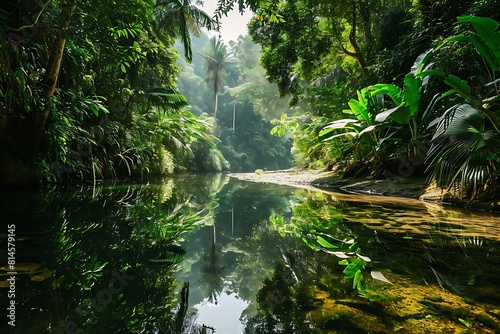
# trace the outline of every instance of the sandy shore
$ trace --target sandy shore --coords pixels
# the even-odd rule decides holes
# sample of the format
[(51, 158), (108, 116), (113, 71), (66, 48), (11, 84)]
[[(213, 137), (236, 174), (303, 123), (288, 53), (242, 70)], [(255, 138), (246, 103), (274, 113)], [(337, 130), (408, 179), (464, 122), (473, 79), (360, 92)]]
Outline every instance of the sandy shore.
[(279, 184), (293, 186), (303, 188), (315, 188), (312, 184), (315, 180), (333, 177), (333, 173), (331, 172), (310, 170), (290, 169), (285, 170), (267, 171), (260, 173), (232, 173), (228, 175), (241, 180), (255, 182)]
[(307, 170), (297, 169), (291, 169), (287, 170), (267, 171), (260, 173), (233, 173), (229, 175), (240, 180), (255, 182), (270, 183), (286, 185), (309, 189), (320, 189), (326, 191), (330, 191), (341, 190), (346, 192), (364, 194), (418, 199), (431, 202), (439, 202), (441, 196), (442, 190), (427, 183), (424, 178), (405, 178), (373, 179), (340, 180), (334, 172), (328, 171)]

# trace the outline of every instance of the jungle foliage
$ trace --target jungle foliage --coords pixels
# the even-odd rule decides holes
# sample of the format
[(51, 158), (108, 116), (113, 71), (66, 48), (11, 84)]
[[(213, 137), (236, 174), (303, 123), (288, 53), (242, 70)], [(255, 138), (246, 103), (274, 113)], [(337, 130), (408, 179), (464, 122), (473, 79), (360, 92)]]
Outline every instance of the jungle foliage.
[(217, 121), (216, 132), (219, 139), (216, 146), (228, 163), (228, 169), (237, 172), (252, 172), (259, 168), (271, 170), (289, 168), (292, 164), (291, 151), (291, 141), (288, 135), (281, 138), (269, 135), (273, 126), (269, 120), (283, 114), (292, 114), (286, 99), (277, 99), (277, 85), (266, 81), (264, 69), (259, 65), (260, 48), (250, 40), (249, 36), (242, 36), (236, 41), (231, 41), (226, 44), (218, 38), (203, 34), (193, 40), (193, 60), (191, 64), (181, 60), (179, 61), (182, 68), (177, 83), (180, 92), (186, 96), (190, 103), (192, 112), (202, 118), (212, 114)]
[[(2, 3), (0, 10), (0, 151), (0, 185), (35, 184), (41, 180), (50, 182), (85, 181), (122, 177), (138, 177), (171, 173), (178, 170), (219, 171), (229, 168), (217, 147), (213, 118), (195, 116), (188, 107), (188, 101), (177, 89), (175, 82), (181, 68), (176, 64), (179, 54), (173, 47), (175, 39), (183, 44), (181, 53), (189, 63), (193, 60), (192, 38), (200, 35), (202, 29), (213, 30), (218, 27), (220, 18), (234, 6), (236, 1), (223, 1), (212, 18), (201, 10), (200, 3), (187, 0), (175, 0), (164, 2), (149, 0), (129, 0), (118, 3), (92, 1), (76, 2), (72, 0), (38, 1), (13, 0)], [(240, 11), (247, 7), (266, 15), (266, 4), (261, 6), (259, 1), (239, 1)]]
[[(341, 164), (346, 176), (428, 175), (441, 185), (467, 199), (498, 196), (498, 74), (499, 70), (498, 29), (499, 6), (496, 0), (440, 1), (419, 0), (377, 1), (355, 0), (344, 2), (316, 0), (264, 1), (257, 0), (221, 1), (212, 18), (200, 10), (199, 3), (186, 0), (159, 1), (147, 0), (128, 0), (112, 6), (108, 2), (61, 0), (32, 3), (22, 0), (5, 2), (0, 9), (0, 184), (32, 184), (42, 180), (52, 182), (160, 175), (177, 171), (245, 171), (290, 167), (290, 140), (296, 164), (327, 168)], [(244, 37), (226, 44), (218, 38), (209, 39), (203, 32), (217, 29), (221, 18), (237, 6), (240, 11), (250, 9), (256, 14), (249, 25), (250, 37), (260, 48)], [(269, 130), (283, 138), (270, 137)], [(276, 93), (289, 99), (276, 99)]]
[(498, 87), (499, 59), (498, 3), (494, 1), (395, 1), (388, 3), (381, 1), (360, 1), (339, 2), (308, 0), (295, 0), (280, 3), (274, 8), (286, 21), (272, 22), (255, 16), (248, 27), (253, 40), (262, 46), (262, 63), (271, 82), (277, 83), (281, 97), (289, 95), (296, 114), (274, 121), (276, 134), (283, 134), (287, 128), (293, 132), (297, 163), (308, 166), (341, 166), (345, 176), (372, 175), (376, 177), (426, 175), (462, 199), (494, 198), (499, 196), (498, 171), (498, 131), (499, 91)]

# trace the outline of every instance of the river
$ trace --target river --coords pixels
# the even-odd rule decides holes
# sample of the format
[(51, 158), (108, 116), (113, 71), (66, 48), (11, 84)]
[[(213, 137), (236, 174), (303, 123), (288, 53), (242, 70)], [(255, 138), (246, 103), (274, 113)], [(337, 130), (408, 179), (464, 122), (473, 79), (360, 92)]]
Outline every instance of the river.
[(500, 333), (500, 217), (491, 214), (473, 213), (408, 199), (347, 194), (238, 180), (223, 174), (209, 175), (182, 175), (146, 182), (120, 182), (26, 191), (0, 193), (0, 214), (2, 218), (0, 288), (3, 311), (0, 333), (214, 333), (218, 334), (267, 333)]

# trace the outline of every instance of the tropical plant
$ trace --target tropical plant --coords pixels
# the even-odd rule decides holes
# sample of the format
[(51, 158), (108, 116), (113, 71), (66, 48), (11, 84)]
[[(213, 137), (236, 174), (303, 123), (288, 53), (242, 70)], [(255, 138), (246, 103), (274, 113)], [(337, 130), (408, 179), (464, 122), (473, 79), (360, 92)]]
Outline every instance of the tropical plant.
[[(156, 185), (122, 185), (115, 187), (87, 187), (75, 192), (45, 192), (46, 213), (53, 218), (53, 260), (48, 263), (53, 272), (51, 277), (53, 289), (66, 291), (51, 302), (66, 306), (59, 316), (83, 331), (99, 332), (99, 328), (112, 328), (116, 331), (136, 332), (143, 328), (160, 327), (165, 332), (170, 332), (169, 327), (175, 325), (171, 316), (176, 305), (175, 291), (178, 284), (172, 276), (185, 253), (185, 249), (178, 245), (186, 233), (211, 220), (213, 216), (213, 205), (205, 206), (195, 201), (182, 189), (177, 190), (177, 185), (170, 179)], [(116, 285), (107, 302), (96, 301), (96, 294), (110, 288), (109, 281), (118, 274), (128, 279)], [(103, 210), (110, 212), (114, 219), (108, 220), (110, 216), (102, 215)], [(51, 319), (54, 328), (59, 319)], [(116, 317), (108, 316), (112, 309)], [(157, 294), (160, 290), (168, 294)], [(134, 278), (142, 276), (139, 282)]]
[[(378, 84), (367, 87), (358, 92), (358, 100), (349, 100), (350, 111), (357, 119), (343, 119), (334, 121), (327, 125), (320, 134), (320, 140), (324, 142), (346, 136), (356, 139), (352, 147), (358, 150), (363, 135), (370, 140), (371, 152), (377, 152), (379, 143), (391, 137), (395, 132), (382, 138), (377, 136), (377, 127), (384, 129), (396, 129), (402, 139), (390, 138), (400, 142), (406, 138), (396, 126), (407, 125), (410, 133), (408, 158), (418, 161), (422, 161), (421, 153), (427, 153), (421, 146), (430, 129), (437, 125), (426, 160), (434, 171), (432, 175), (440, 184), (448, 185), (448, 189), (459, 183), (461, 196), (477, 195), (488, 187), (493, 187), (497, 162), (493, 154), (498, 147), (500, 120), (498, 113), (499, 91), (495, 74), (500, 68), (500, 35), (497, 31), (498, 23), (490, 19), (470, 16), (459, 16), (458, 23), (471, 23), (476, 33), (459, 34), (445, 40), (434, 49), (422, 53), (416, 60), (409, 73), (404, 77), (402, 89), (394, 84)], [(458, 41), (467, 41), (473, 45), (486, 64), (490, 79), (486, 86), (492, 87), (487, 95), (475, 96), (470, 84), (453, 74), (448, 74), (443, 71), (434, 69), (435, 64), (429, 61), (437, 56), (443, 47)], [(436, 94), (429, 100), (426, 108), (421, 108), (425, 94), (429, 92), (429, 83), (432, 77), (442, 78), (444, 84), (452, 88), (444, 92)], [(438, 114), (437, 109), (444, 106), (449, 108), (430, 124), (427, 119), (431, 113)], [(388, 96), (393, 103), (387, 109), (384, 96)]]
[(200, 55), (205, 59), (207, 72), (207, 76), (205, 80), (212, 90), (214, 101), (214, 116), (215, 124), (217, 127), (217, 120), (218, 98), (220, 91), (223, 86), (223, 79), (225, 75), (225, 69), (228, 63), (232, 61), (227, 49), (222, 40), (216, 37), (212, 37), (209, 43), (205, 49)]
[(466, 34), (462, 33), (447, 39), (434, 50), (428, 53), (422, 63), (421, 67), (425, 65), (437, 51), (453, 42), (466, 41), (472, 44), (479, 55), (483, 59), (487, 72), (491, 79), (486, 85), (490, 87), (489, 94), (481, 96), (475, 95), (469, 83), (452, 74), (447, 74), (438, 70), (423, 71), (419, 75), (423, 77), (431, 75), (443, 78), (443, 82), (452, 89), (442, 93), (441, 98), (452, 99), (453, 107), (447, 109), (440, 118), (429, 125), (437, 125), (427, 159), (433, 171), (433, 178), (450, 189), (454, 185), (458, 185), (460, 197), (474, 197), (488, 193), (493, 194), (497, 186), (497, 174), (498, 158), (495, 154), (500, 147), (500, 117), (498, 113), (500, 109), (500, 92), (496, 75), (500, 69), (500, 35), (498, 22), (488, 18), (469, 16), (460, 16), (457, 20), (459, 24), (470, 23), (474, 29), (474, 33)]
[(454, 184), (459, 184), (459, 197), (475, 196), (488, 190), (487, 188), (490, 184), (490, 178), (495, 175), (497, 162), (490, 158), (500, 147), (500, 135), (492, 128), (487, 126), (484, 115), (468, 104), (461, 104), (450, 109), (440, 118), (432, 140), (432, 145), (428, 153), (429, 164), (434, 167), (432, 177), (443, 185), (447, 185), (449, 191)]
[[(122, 176), (137, 176), (174, 170), (173, 164), (186, 161), (185, 157), (192, 153), (188, 150), (196, 140), (210, 140), (209, 122), (195, 120), (186, 112), (178, 109), (186, 106), (187, 100), (174, 88), (174, 81), (179, 69), (175, 62), (179, 55), (172, 48), (173, 40), (178, 37), (184, 45), (186, 59), (192, 60), (191, 35), (199, 33), (201, 28), (215, 29), (214, 21), (189, 1), (150, 2), (143, 0), (128, 0), (112, 5), (92, 0), (80, 4), (70, 0), (48, 1), (34, 5), (25, 1), (10, 2), (1, 8), (0, 96), (0, 183), (34, 183), (40, 178), (46, 181), (65, 181), (77, 179), (95, 179)], [(175, 117), (187, 120), (180, 126)], [(161, 110), (165, 115), (151, 115)], [(25, 22), (33, 17), (33, 23)]]
[(155, 14), (158, 27), (167, 30), (170, 36), (179, 37), (184, 47), (185, 57), (188, 62), (191, 62), (193, 57), (192, 50), (191, 38), (190, 34), (194, 34), (195, 36), (199, 36), (201, 27), (211, 30), (215, 28), (215, 23), (208, 14), (191, 3), (191, 0), (172, 0), (174, 1), (162, 2), (157, 2)]
[(319, 140), (323, 143), (343, 137), (345, 137), (354, 142), (351, 147), (354, 152), (353, 156), (358, 159), (359, 165), (372, 160), (375, 173), (379, 173), (382, 169), (385, 163), (385, 155), (384, 148), (385, 142), (393, 141), (398, 142), (400, 138), (392, 138), (396, 131), (392, 130), (389, 123), (378, 119), (377, 116), (385, 107), (384, 94), (389, 95), (398, 105), (402, 103), (402, 94), (400, 89), (395, 86), (382, 84), (378, 84), (363, 89), (357, 92), (358, 98), (349, 100), (349, 109), (344, 110), (344, 113), (353, 114), (356, 118), (349, 119), (342, 119), (331, 122), (323, 128), (319, 135)]
[(384, 122), (387, 118), (401, 125), (407, 125), (409, 129), (411, 137), (409, 144), (410, 149), (408, 158), (417, 160), (420, 160), (420, 152), (419, 147), (424, 141), (423, 126), (430, 109), (437, 98), (437, 96), (422, 114), (420, 105), (422, 97), (426, 92), (428, 82), (428, 78), (419, 76), (419, 74), (428, 68), (421, 68), (421, 63), (427, 54), (427, 51), (417, 58), (412, 68), (411, 72), (404, 77), (404, 85), (402, 90), (394, 85), (387, 85), (383, 86), (379, 89), (375, 89), (371, 94), (377, 94), (381, 93), (386, 94), (393, 100), (396, 106), (379, 113), (375, 118), (380, 122)]

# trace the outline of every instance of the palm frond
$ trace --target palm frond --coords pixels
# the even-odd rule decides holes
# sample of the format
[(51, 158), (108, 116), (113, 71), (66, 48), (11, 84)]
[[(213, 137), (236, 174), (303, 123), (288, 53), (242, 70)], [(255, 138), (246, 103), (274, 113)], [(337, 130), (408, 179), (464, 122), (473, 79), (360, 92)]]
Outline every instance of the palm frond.
[(152, 87), (145, 90), (146, 95), (147, 95), (152, 103), (159, 107), (166, 109), (179, 110), (187, 106), (188, 104), (186, 97), (179, 92), (176, 88), (172, 87)]
[(198, 36), (202, 27), (212, 31), (216, 26), (216, 24), (208, 14), (191, 3), (191, 0), (173, 0), (157, 5), (156, 15), (155, 15), (158, 27), (170, 34), (175, 38), (179, 38), (184, 47), (186, 61), (190, 63), (193, 55), (192, 53), (191, 34)]
[(492, 153), (500, 148), (496, 139), (497, 135), (495, 131), (487, 128), (484, 115), (478, 110), (467, 104), (462, 104), (449, 111), (440, 121), (431, 142), (431, 146), (426, 159), (429, 163), (429, 169), (433, 170), (432, 178), (442, 181), (450, 190), (453, 185), (458, 185), (461, 197), (469, 196), (474, 197), (481, 191), (481, 187), (486, 183), (496, 167), (494, 161), (490, 159)]

